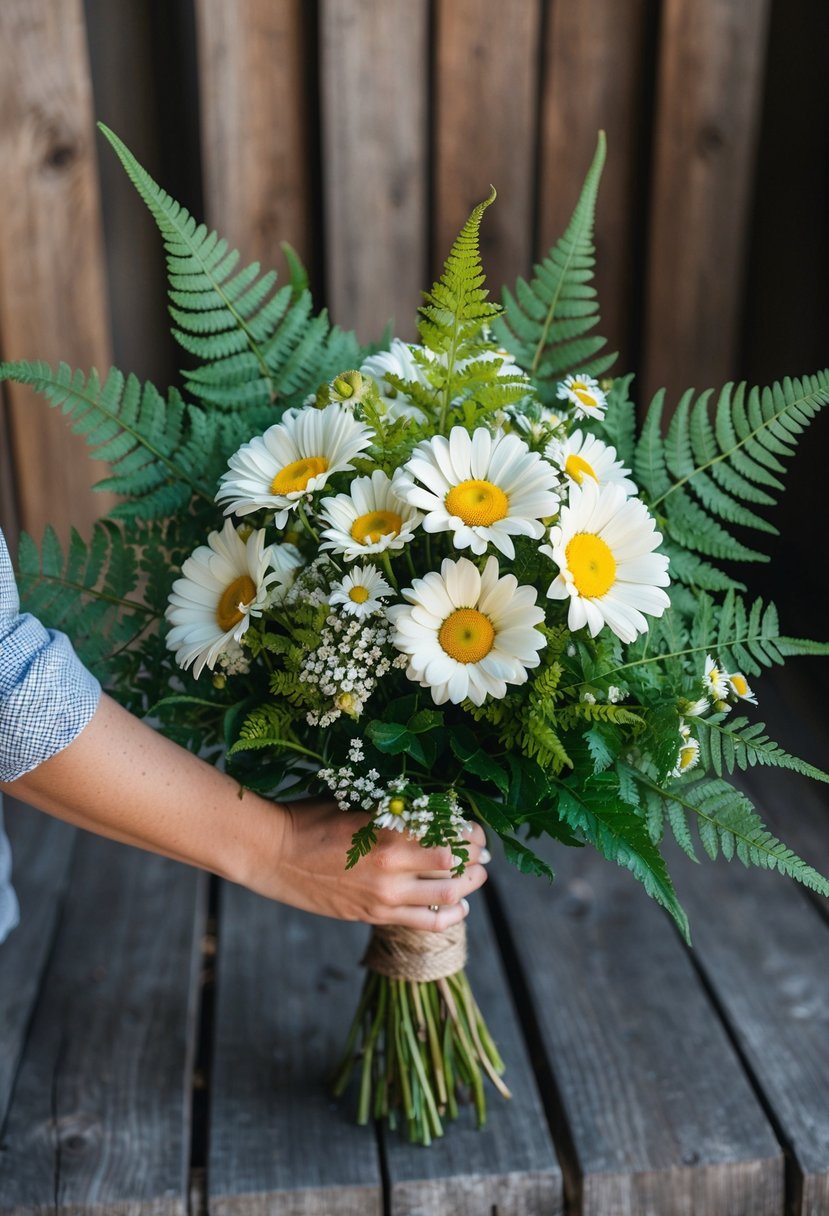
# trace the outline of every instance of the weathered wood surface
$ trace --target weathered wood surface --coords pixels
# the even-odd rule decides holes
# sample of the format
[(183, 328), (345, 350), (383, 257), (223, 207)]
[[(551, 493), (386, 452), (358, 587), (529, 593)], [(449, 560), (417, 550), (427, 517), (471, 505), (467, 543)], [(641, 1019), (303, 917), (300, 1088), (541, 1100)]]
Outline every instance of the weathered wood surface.
[(423, 288), (426, 268), (427, 154), (428, 5), (422, 0), (322, 0), (320, 11), (320, 84), (323, 103), (321, 122), (328, 302), (334, 321), (356, 331), (362, 341), (377, 341), (390, 320), (394, 319), (396, 334), (407, 339), (414, 336), (414, 314)]
[(38, 1212), (116, 1212), (121, 1216), (183, 1216), (187, 1209), (190, 1101), (200, 941), (204, 920), (204, 877), (167, 860), (84, 835), (77, 840), (70, 887), (21, 1062), (4, 1130), (0, 1158), (0, 1214), (22, 1216)]
[(596, 284), (602, 319), (599, 330), (609, 341), (608, 351), (622, 350), (621, 371), (631, 371), (631, 353), (636, 347), (641, 285), (638, 266), (643, 250), (647, 176), (645, 171), (651, 120), (648, 110), (651, 86), (649, 56), (654, 35), (654, 6), (646, 0), (581, 0), (547, 6), (539, 147), (538, 220), (537, 256), (543, 257), (564, 230), (576, 202), (578, 187), (594, 155), (598, 130), (607, 131), (608, 153), (597, 203), (596, 234)]
[(14, 885), (21, 909), (20, 923), (0, 947), (0, 1129), (7, 1111), (28, 1028), (57, 926), (68, 882), (75, 835), (73, 828), (0, 796), (0, 808), (12, 848)]
[(537, 105), (541, 7), (533, 0), (439, 0), (436, 7), (435, 110), (435, 201), (433, 263), (436, 274), (474, 205), (487, 197), (493, 184), (499, 192), (498, 202), (487, 214), (481, 229), (481, 251), (489, 288), (496, 300), (503, 284), (513, 285), (517, 274), (528, 274), (532, 262), (535, 201), (534, 160), (537, 148)]
[(203, 160), (208, 222), (242, 253), (244, 262), (258, 260), (267, 268), (285, 269), (279, 242), (290, 242), (306, 262), (315, 261), (319, 251), (312, 233), (316, 211), (312, 178), (315, 157), (312, 127), (313, 78), (306, 69), (312, 53), (309, 28), (310, 8), (299, 0), (243, 0), (229, 5), (223, 0), (196, 0)]
[(641, 370), (647, 397), (664, 384), (674, 393), (691, 385), (703, 389), (729, 380), (737, 361), (750, 191), (758, 135), (769, 0), (668, 0), (662, 4), (648, 259), (644, 365)]
[[(0, 214), (0, 331), (5, 359), (43, 358), (56, 364), (61, 359), (84, 368), (109, 368), (110, 346), (90, 87), (82, 0), (56, 4), (46, 0), (6, 0), (0, 7), (0, 155), (7, 186)], [(54, 523), (62, 536), (68, 536), (69, 524), (84, 527), (112, 502), (90, 494), (89, 485), (104, 474), (103, 466), (90, 463), (83, 440), (68, 433), (65, 420), (24, 390), (8, 385), (6, 390), (10, 407), (12, 453), (21, 526), (39, 535), (48, 521)]]
[(353, 1125), (352, 1094), (335, 1104), (330, 1098), (330, 1083), (359, 994), (363, 975), (358, 965), (368, 933), (364, 927), (327, 921), (274, 904), (227, 883), (221, 889), (216, 967), (215, 1042), (211, 1073), (210, 1136), (207, 1172), (210, 1216), (266, 1216), (276, 1210), (288, 1216), (313, 1216), (336, 1211), (339, 1216), (381, 1216), (383, 1179), (373, 1130)]
[(625, 871), (615, 869), (592, 851), (545, 850), (558, 873), (554, 887), (499, 869), (496, 888), (527, 984), (542, 1046), (557, 1085), (560, 1127), (568, 1149), (564, 1164), (574, 1208), (585, 1216), (695, 1216), (703, 1212), (745, 1216), (779, 1216), (783, 1209), (783, 1156), (738, 1059), (682, 945), (666, 917)]
[(414, 1150), (403, 1139), (388, 1132), (385, 1136), (385, 1152), (389, 1181), (389, 1216), (473, 1216), (494, 1211), (500, 1216), (556, 1216), (563, 1211), (563, 1179), (548, 1130), (538, 1086), (524, 1042), (512, 995), (483, 898), (478, 895), (469, 918), (469, 975), (475, 996), (508, 1067), (505, 1079), (514, 1097), (505, 1102), (487, 1082), (487, 1124), (479, 1131), (475, 1128), (472, 1108), (462, 1111), (458, 1120), (447, 1124), (445, 1137), (425, 1151)]

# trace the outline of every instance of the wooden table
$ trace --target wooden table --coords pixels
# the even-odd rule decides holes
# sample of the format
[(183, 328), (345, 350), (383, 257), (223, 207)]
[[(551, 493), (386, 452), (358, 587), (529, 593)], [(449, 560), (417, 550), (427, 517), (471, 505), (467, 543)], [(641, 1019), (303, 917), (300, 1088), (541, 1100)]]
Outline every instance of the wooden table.
[[(351, 1101), (333, 1102), (325, 1089), (360, 987), (364, 927), (315, 920), (161, 859), (90, 837), (26, 809), (6, 805), (24, 921), (0, 949), (0, 1214), (159, 1216), (170, 1214), (336, 1216), (524, 1216), (584, 1213), (594, 1216), (825, 1216), (829, 1211), (829, 925), (824, 905), (778, 875), (676, 859), (675, 871), (696, 939), (691, 953), (630, 876), (585, 851), (556, 851), (554, 887), (498, 866), (470, 919), (473, 982), (508, 1065), (513, 1102), (491, 1095), (489, 1124), (479, 1133), (466, 1116), (428, 1151), (351, 1121)], [(790, 843), (823, 870), (829, 869), (829, 798), (817, 786), (764, 771), (754, 787), (758, 801)]]

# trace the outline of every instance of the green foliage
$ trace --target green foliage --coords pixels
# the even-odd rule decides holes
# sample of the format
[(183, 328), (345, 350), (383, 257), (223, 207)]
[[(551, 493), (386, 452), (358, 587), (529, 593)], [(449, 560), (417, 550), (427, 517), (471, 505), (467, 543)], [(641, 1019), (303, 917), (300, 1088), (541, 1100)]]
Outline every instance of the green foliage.
[(689, 941), (689, 929), (686, 915), (680, 905), (662, 857), (647, 831), (643, 819), (618, 798), (618, 781), (614, 773), (604, 773), (590, 779), (580, 788), (568, 781), (560, 786), (559, 803), (560, 813), (567, 823), (576, 829), (608, 859), (630, 870), (643, 885), (648, 893), (670, 913), (685, 938)]
[(645, 784), (652, 799), (659, 801), (667, 814), (674, 834), (682, 847), (694, 855), (687, 828), (686, 815), (691, 814), (696, 817), (700, 839), (707, 854), (714, 860), (721, 853), (729, 861), (736, 855), (743, 864), (779, 871), (824, 896), (829, 896), (829, 882), (771, 834), (762, 822), (747, 796), (722, 779), (702, 777), (694, 782), (676, 782), (666, 790), (637, 778), (641, 784)]
[(291, 283), (276, 290), (276, 272), (261, 274), (258, 262), (237, 270), (239, 256), (222, 238), (198, 223), (150, 177), (118, 137), (103, 124), (99, 125), (159, 227), (167, 254), (173, 335), (185, 350), (202, 364), (184, 375), (190, 391), (204, 402), (231, 409), (254, 409), (277, 402), (281, 405), (298, 404), (311, 390), (343, 368), (360, 364), (360, 349), (355, 337), (331, 326), (324, 311), (316, 316), (297, 259), (289, 259)]
[(734, 582), (707, 563), (698, 564), (688, 558), (696, 554), (717, 559), (761, 561), (765, 556), (742, 543), (731, 530), (736, 526), (774, 533), (777, 529), (752, 508), (774, 506), (776, 492), (782, 489), (781, 476), (803, 430), (829, 399), (829, 372), (784, 381), (763, 389), (726, 384), (713, 404), (710, 390), (695, 397), (690, 390), (682, 396), (664, 438), (662, 432), (663, 392), (657, 393), (646, 416), (636, 448), (634, 474), (670, 544), (673, 574), (691, 585), (715, 590)]
[(530, 283), (518, 278), (515, 295), (504, 289), (504, 314), (492, 325), (496, 337), (532, 377), (544, 402), (554, 401), (558, 382), (570, 371), (596, 376), (606, 372), (616, 357), (599, 353), (606, 344), (605, 339), (591, 334), (599, 320), (595, 289), (591, 285), (595, 261), (593, 231), (596, 198), (606, 151), (604, 132), (600, 132), (596, 152), (568, 227), (541, 264), (534, 267), (534, 277)]
[(730, 775), (737, 769), (744, 770), (756, 764), (790, 769), (818, 781), (829, 782), (829, 775), (822, 770), (788, 753), (764, 734), (765, 723), (751, 723), (744, 717), (728, 718), (721, 713), (711, 717), (696, 720), (695, 725), (701, 748), (701, 760), (705, 770), (712, 769), (720, 777), (725, 769)]
[(138, 586), (139, 572), (135, 551), (125, 543), (117, 525), (104, 521), (95, 524), (90, 542), (86, 544), (74, 529), (65, 555), (53, 528), (47, 527), (40, 552), (31, 537), (21, 533), (19, 548), (18, 579), (21, 602), (24, 609), (70, 634), (79, 656), (101, 680), (107, 677), (112, 657), (157, 622), (156, 614), (138, 598), (132, 598)]
[(45, 363), (0, 363), (0, 378), (29, 386), (72, 419), (72, 427), (94, 450), (94, 457), (110, 462), (112, 473), (95, 487), (130, 497), (113, 508), (113, 516), (153, 518), (169, 516), (186, 507), (195, 494), (212, 503), (215, 483), (226, 457), (219, 444), (219, 421), (193, 405), (186, 405), (174, 389), (165, 400), (150, 383), (141, 384), (134, 375), (126, 378), (114, 368), (102, 384), (94, 369), (88, 377), (62, 363), (54, 371)]
[(490, 196), (474, 208), (455, 241), (445, 262), (441, 278), (432, 287), (419, 311), (418, 329), (424, 345), (436, 354), (442, 356), (450, 378), (458, 361), (479, 351), (471, 344), (484, 326), (499, 313), (498, 305), (488, 302), (479, 250), (479, 231), (484, 212), (496, 197), (493, 189)]

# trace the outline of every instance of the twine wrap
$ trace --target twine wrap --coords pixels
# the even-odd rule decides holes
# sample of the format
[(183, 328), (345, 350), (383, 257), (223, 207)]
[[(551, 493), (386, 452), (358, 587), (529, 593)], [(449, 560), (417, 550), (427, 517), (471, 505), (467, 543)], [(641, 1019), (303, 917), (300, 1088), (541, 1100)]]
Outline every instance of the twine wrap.
[(440, 980), (463, 970), (467, 959), (467, 937), (465, 920), (439, 933), (424, 932), (400, 926), (374, 926), (362, 964), (368, 968), (389, 978), (421, 982)]

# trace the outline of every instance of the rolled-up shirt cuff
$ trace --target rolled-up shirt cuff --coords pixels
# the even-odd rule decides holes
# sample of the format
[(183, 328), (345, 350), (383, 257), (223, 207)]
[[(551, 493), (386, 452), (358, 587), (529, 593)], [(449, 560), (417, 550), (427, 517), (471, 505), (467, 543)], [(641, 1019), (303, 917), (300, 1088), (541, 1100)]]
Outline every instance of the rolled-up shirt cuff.
[(100, 682), (82, 665), (65, 634), (47, 629), (28, 613), (17, 616), (0, 641), (0, 781), (14, 781), (68, 746), (90, 721), (97, 707), (101, 692)]

